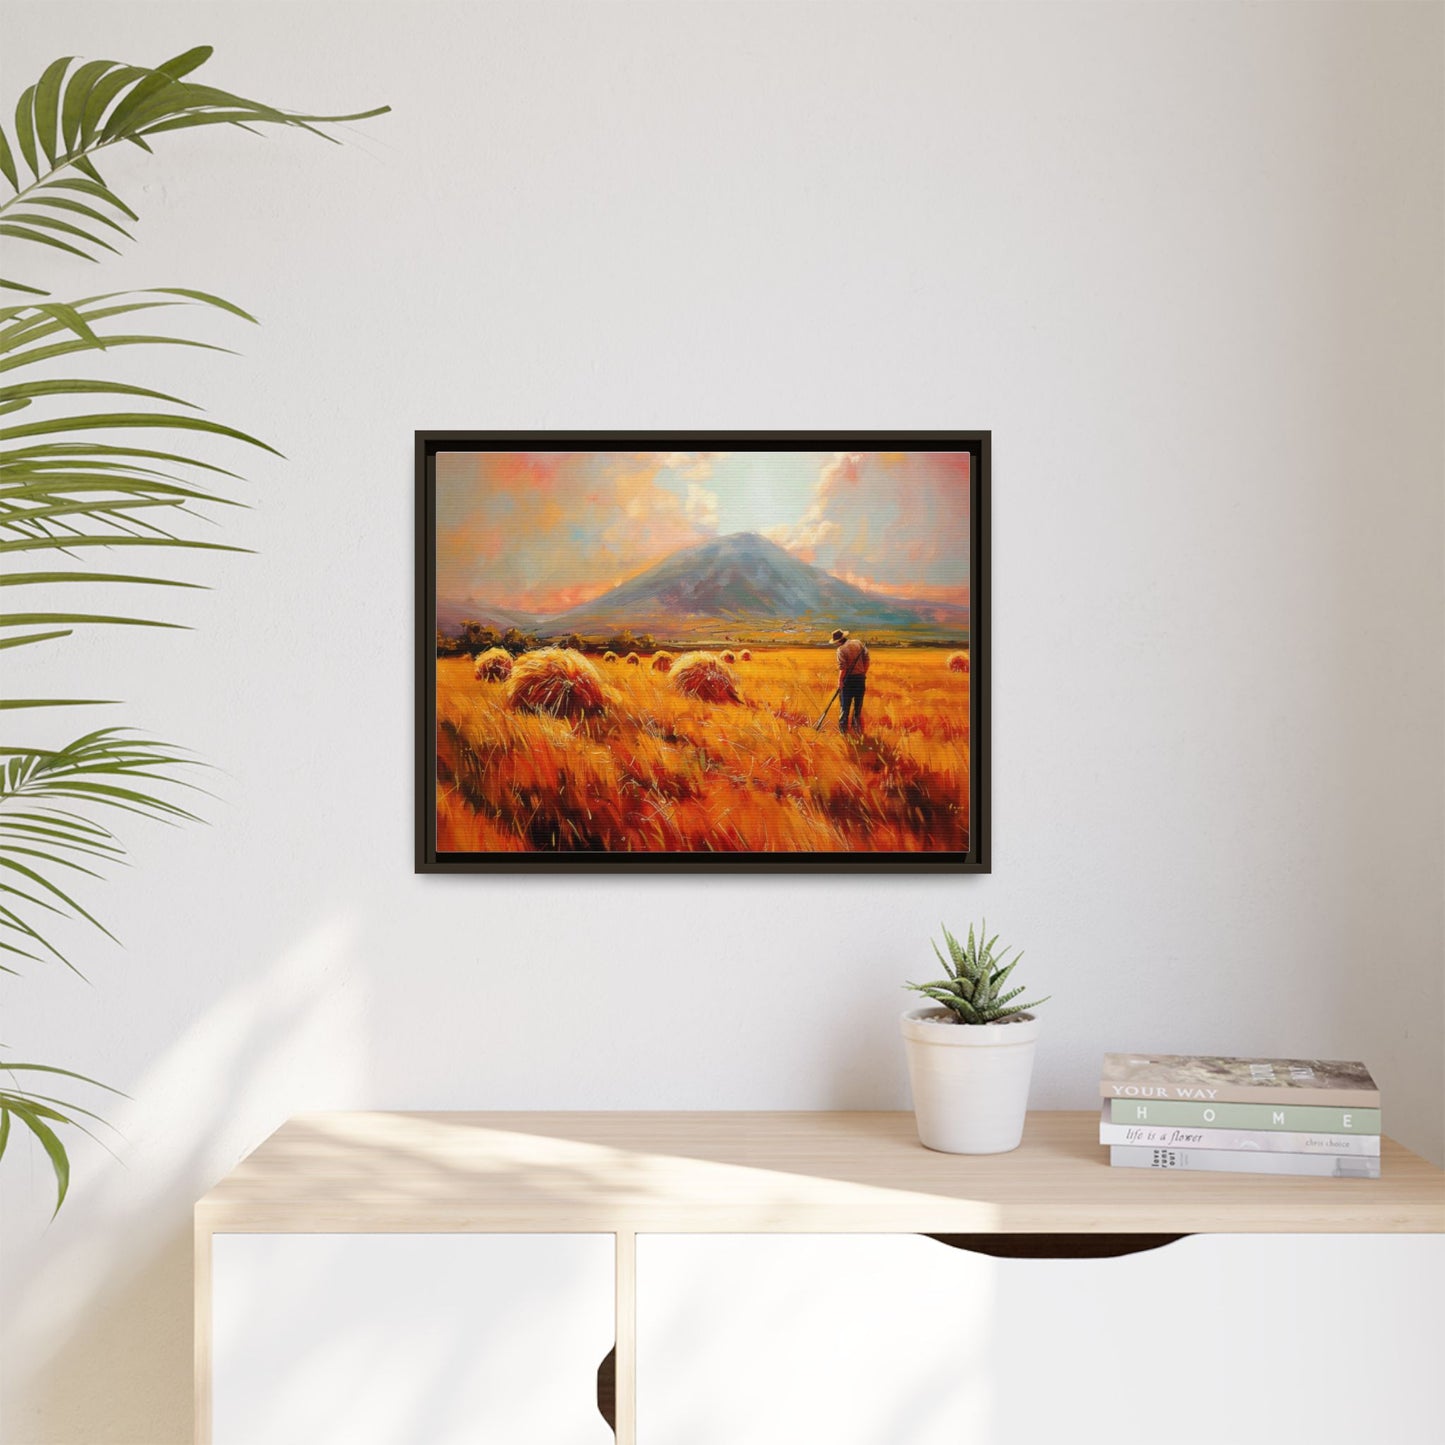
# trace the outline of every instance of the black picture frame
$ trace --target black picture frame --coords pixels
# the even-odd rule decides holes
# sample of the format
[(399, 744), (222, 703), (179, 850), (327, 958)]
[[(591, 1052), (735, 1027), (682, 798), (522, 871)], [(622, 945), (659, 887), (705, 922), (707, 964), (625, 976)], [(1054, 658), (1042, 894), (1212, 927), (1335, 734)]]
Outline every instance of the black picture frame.
[[(991, 431), (574, 431), (418, 430), (415, 434), (416, 537), (415, 872), (456, 873), (554, 871), (612, 873), (991, 873), (991, 560), (990, 531)], [(792, 449), (848, 451), (931, 449), (970, 453), (970, 815), (968, 851), (915, 853), (875, 852), (813, 853), (623, 854), (604, 852), (438, 853), (436, 838), (436, 686), (437, 670), (435, 462), (438, 453), (458, 450), (525, 451), (590, 450), (621, 451), (762, 451)]]

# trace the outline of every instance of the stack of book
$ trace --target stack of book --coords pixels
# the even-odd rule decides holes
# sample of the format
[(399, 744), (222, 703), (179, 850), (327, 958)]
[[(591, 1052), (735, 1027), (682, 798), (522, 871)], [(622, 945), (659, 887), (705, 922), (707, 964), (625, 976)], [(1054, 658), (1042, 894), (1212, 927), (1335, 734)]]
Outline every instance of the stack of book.
[(1110, 1164), (1123, 1167), (1367, 1178), (1379, 1178), (1381, 1121), (1379, 1091), (1363, 1063), (1319, 1060), (1276, 1060), (1194, 1056), (1107, 1054), (1102, 1069), (1100, 1143), (1110, 1146)]

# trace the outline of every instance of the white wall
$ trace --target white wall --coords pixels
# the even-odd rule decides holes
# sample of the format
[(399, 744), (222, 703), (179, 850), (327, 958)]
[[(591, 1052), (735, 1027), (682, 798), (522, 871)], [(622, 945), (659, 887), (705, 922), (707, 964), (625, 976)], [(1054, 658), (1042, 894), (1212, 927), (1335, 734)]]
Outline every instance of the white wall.
[[(226, 536), (259, 554), (199, 567), (218, 588), (183, 605), (196, 633), (103, 639), (45, 662), (45, 675), (130, 700), (114, 714), (190, 744), (221, 769), (208, 829), (137, 831), (137, 870), (89, 895), (129, 947), (83, 945), (93, 987), (44, 971), (5, 988), (4, 1043), (123, 1086), (121, 1163), (79, 1148), (73, 1200), (49, 1227), (44, 1162), (18, 1153), (3, 1166), (5, 1439), (16, 1445), (178, 1445), (189, 1432), (189, 1206), (290, 1112), (319, 1107), (904, 1107), (908, 1096), (894, 1017), (938, 923), (984, 914), (1028, 950), (1030, 983), (1051, 993), (1035, 1105), (1085, 1107), (1107, 1048), (1364, 1056), (1381, 1079), (1390, 1131), (1439, 1161), (1442, 1138), (1442, 735), (1442, 8), (1438, 5), (269, 5), (7, 4), (2, 96), (7, 104), (58, 54), (153, 61), (208, 40), (214, 82), (298, 108), (395, 106), (335, 149), (303, 138), (185, 133), (110, 168), (143, 217), (139, 243), (102, 284), (197, 284), (254, 308), (263, 328), (215, 327), (242, 358), (132, 359), (130, 375), (176, 387), (277, 444), (290, 460), (252, 464), (254, 511), (225, 519)], [(995, 868), (991, 878), (418, 878), (412, 875), (412, 430), (416, 427), (992, 427), (995, 440)], [(77, 265), (51, 272), (60, 291), (99, 287)]]

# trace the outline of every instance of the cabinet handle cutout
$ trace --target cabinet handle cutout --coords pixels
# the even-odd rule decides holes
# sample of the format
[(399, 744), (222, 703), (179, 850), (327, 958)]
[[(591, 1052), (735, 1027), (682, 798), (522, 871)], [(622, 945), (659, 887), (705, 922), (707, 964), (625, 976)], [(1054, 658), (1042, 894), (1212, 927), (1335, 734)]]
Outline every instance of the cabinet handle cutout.
[(1085, 1259), (1119, 1257), (1156, 1249), (1190, 1236), (1183, 1234), (1158, 1233), (1136, 1234), (1049, 1233), (979, 1234), (930, 1234), (925, 1236), (947, 1246), (1000, 1258), (1044, 1259)]
[(616, 1350), (615, 1344), (598, 1366), (597, 1375), (597, 1409), (609, 1428), (616, 1434)]

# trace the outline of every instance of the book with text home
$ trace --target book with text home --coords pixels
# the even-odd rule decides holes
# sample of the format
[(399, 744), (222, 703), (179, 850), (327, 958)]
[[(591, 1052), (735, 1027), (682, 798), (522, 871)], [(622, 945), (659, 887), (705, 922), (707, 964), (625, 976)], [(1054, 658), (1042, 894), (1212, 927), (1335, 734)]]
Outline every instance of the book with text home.
[(1377, 1108), (1343, 1108), (1322, 1106), (1164, 1101), (1114, 1098), (1108, 1101), (1111, 1122), (1116, 1124), (1165, 1125), (1188, 1127), (1221, 1127), (1327, 1133), (1376, 1134), (1381, 1133), (1381, 1113)]
[(1112, 1053), (1105, 1055), (1100, 1086), (1101, 1097), (1115, 1098), (1226, 1102), (1283, 1103), (1379, 1108), (1380, 1098), (1376, 1084), (1364, 1063), (1313, 1059), (1269, 1059)]

